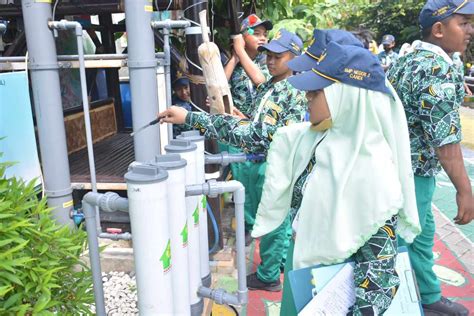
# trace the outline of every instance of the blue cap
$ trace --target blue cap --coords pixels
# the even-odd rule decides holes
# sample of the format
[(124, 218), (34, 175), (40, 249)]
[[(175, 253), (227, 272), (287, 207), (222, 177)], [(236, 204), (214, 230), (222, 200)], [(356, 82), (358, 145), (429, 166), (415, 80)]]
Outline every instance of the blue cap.
[(387, 34), (382, 37), (382, 44), (385, 45), (389, 45), (395, 42), (395, 37), (393, 35)]
[(474, 3), (470, 0), (428, 0), (421, 11), (419, 17), (419, 22), (422, 28), (428, 28), (437, 22), (441, 21), (445, 19), (454, 14), (459, 14), (470, 15), (474, 14)]
[(190, 82), (188, 77), (182, 72), (179, 69), (175, 75), (172, 84), (173, 87), (189, 85)]
[(363, 45), (352, 33), (341, 30), (323, 30), (315, 29), (313, 33), (313, 37), (306, 52), (299, 57), (293, 59), (287, 63), (289, 68), (295, 71), (303, 71), (310, 70), (318, 62), (319, 58), (330, 42), (336, 42), (345, 45), (351, 45), (363, 47)]
[(300, 90), (309, 91), (321, 90), (334, 83), (342, 83), (370, 90), (382, 92), (391, 95), (390, 90), (386, 87), (385, 80), (385, 74), (377, 57), (368, 50), (364, 48), (350, 45), (341, 45), (335, 42), (330, 42), (327, 47), (327, 50), (321, 55), (320, 60), (311, 70), (288, 78), (288, 81), (296, 88)]
[(303, 43), (301, 39), (295, 34), (288, 31), (284, 29), (280, 29), (275, 35), (272, 40), (268, 43), (259, 47), (258, 50), (261, 52), (267, 50), (276, 53), (281, 53), (289, 51), (298, 56), (300, 55), (303, 47)]

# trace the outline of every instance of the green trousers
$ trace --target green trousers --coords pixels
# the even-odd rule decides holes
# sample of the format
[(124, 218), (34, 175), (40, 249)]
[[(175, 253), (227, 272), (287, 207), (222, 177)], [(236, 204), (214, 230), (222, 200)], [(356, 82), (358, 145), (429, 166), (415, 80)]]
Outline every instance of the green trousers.
[(290, 223), (290, 218), (288, 215), (284, 222), (276, 229), (268, 234), (261, 237), (260, 240), (260, 254), (261, 262), (257, 269), (257, 276), (261, 281), (269, 283), (277, 281), (280, 277), (280, 267), (285, 265), (289, 245), (292, 234), (292, 229)]
[[(245, 188), (245, 203), (244, 207), (245, 211), (245, 230), (249, 232), (252, 230), (254, 223), (263, 188), (266, 165), (266, 162), (254, 162), (246, 161), (248, 162), (236, 163), (231, 163), (231, 168), (233, 179), (242, 183)], [(239, 153), (241, 152), (240, 148), (229, 146), (227, 151), (230, 153)]]
[(435, 224), (433, 217), (431, 204), (435, 188), (435, 177), (425, 177), (415, 176), (415, 181), (416, 199), (420, 224), (421, 226), (421, 232), (411, 244), (407, 244), (403, 239), (399, 238), (399, 244), (408, 248), (411, 263), (416, 276), (421, 298), (422, 304), (431, 304), (440, 300), (441, 296), (441, 290), (439, 281), (433, 270), (434, 261), (432, 249), (434, 245)]

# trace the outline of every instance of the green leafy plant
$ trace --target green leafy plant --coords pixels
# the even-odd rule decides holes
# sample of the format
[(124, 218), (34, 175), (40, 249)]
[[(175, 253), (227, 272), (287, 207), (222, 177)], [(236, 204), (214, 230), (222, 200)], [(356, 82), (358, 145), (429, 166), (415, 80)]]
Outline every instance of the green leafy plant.
[(79, 258), (86, 245), (86, 233), (82, 230), (72, 230), (67, 227), (58, 225), (50, 216), (51, 208), (46, 207), (46, 199), (37, 199), (38, 192), (35, 188), (33, 181), (28, 183), (13, 177), (7, 178), (5, 174), (6, 168), (12, 164), (0, 162), (0, 315), (87, 315), (91, 314), (89, 306), (94, 303), (92, 288), (92, 280), (90, 270)]

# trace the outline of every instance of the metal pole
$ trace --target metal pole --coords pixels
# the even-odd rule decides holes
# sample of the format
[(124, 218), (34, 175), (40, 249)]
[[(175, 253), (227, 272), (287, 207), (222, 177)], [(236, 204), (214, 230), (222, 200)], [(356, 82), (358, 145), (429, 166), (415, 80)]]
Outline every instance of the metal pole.
[(22, 5), (26, 36), (27, 45), (31, 62), (30, 70), (36, 118), (37, 123), (42, 164), (44, 175), (45, 193), (48, 199), (48, 205), (53, 208), (52, 215), (58, 223), (75, 227), (69, 215), (73, 205), (67, 149), (62, 107), (56, 48), (52, 33), (48, 26), (48, 22), (51, 18), (51, 4), (46, 2), (38, 2), (34, 0), (23, 0)]
[[(158, 112), (158, 100), (156, 72), (157, 61), (155, 57), (155, 51), (153, 31), (151, 27), (151, 14), (152, 8), (148, 0), (125, 0), (126, 26), (128, 38), (129, 69), (132, 105), (132, 111), (133, 127), (134, 131), (155, 119)], [(134, 144), (135, 160), (141, 162), (152, 160), (157, 155), (161, 153), (160, 136), (159, 127), (155, 125), (134, 136)]]
[[(84, 60), (126, 60), (129, 56), (126, 54), (95, 54), (93, 55), (89, 54), (84, 55)], [(25, 62), (25, 56), (9, 56), (7, 57), (0, 57), (0, 63), (5, 62)], [(57, 61), (79, 61), (79, 56), (77, 55), (57, 55)], [(160, 52), (155, 54), (155, 57), (159, 59), (163, 59), (165, 54)]]

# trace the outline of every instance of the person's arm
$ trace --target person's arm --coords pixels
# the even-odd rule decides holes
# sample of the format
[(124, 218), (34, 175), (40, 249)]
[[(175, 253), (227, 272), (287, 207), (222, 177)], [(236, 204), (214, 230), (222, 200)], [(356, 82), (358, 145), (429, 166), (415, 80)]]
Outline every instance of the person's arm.
[(444, 74), (440, 74), (435, 77), (427, 77), (425, 82), (429, 82), (421, 92), (420, 96), (419, 117), (420, 117), (426, 140), (436, 151), (437, 156), (443, 168), (446, 172), (453, 183), (457, 191), (456, 198), (458, 209), (457, 215), (454, 219), (456, 223), (461, 225), (469, 223), (473, 219), (474, 213), (474, 206), (471, 187), (464, 165), (460, 144), (462, 138), (460, 120), (458, 109), (462, 101), (463, 93), (459, 93), (463, 88), (463, 82), (454, 82), (454, 77), (450, 70)]
[(245, 42), (241, 34), (240, 34), (233, 38), (234, 44), (234, 49), (239, 59), (240, 63), (249, 77), (252, 82), (255, 86), (258, 86), (266, 81), (265, 75), (263, 73), (260, 69), (258, 65), (254, 63), (254, 61), (250, 58), (245, 50)]
[(239, 62), (239, 59), (235, 53), (235, 51), (234, 50), (231, 57), (225, 66), (224, 69), (225, 74), (228, 81), (229, 81), (235, 68)]
[(469, 177), (468, 176), (465, 168), (460, 143), (448, 144), (436, 149), (436, 153), (443, 168), (446, 172), (456, 189), (456, 200), (458, 207), (458, 211), (457, 215), (454, 219), (456, 224), (462, 225), (467, 224), (473, 219), (474, 213), (474, 200), (472, 194), (472, 190)]
[(199, 130), (204, 134), (205, 138), (216, 139), (223, 143), (234, 146), (253, 153), (262, 153), (268, 150), (273, 134), (276, 132), (277, 126), (259, 122), (255, 123), (247, 119), (239, 119), (229, 115), (189, 112), (182, 108), (174, 106), (158, 114), (161, 123), (185, 124), (191, 128)]

